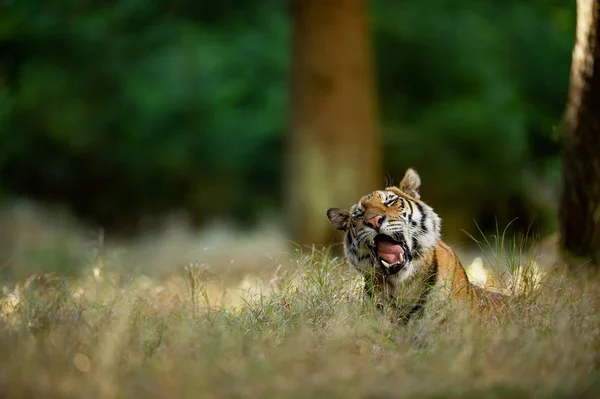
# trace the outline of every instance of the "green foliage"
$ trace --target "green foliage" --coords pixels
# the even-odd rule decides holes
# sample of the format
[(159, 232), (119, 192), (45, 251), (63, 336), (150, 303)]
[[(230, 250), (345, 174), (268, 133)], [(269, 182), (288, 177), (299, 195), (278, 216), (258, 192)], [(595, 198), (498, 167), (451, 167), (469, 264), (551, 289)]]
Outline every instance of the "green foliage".
[(517, 216), (524, 217), (525, 227), (540, 209), (525, 213), (519, 208), (528, 207), (527, 191), (531, 192), (531, 179), (552, 180), (556, 173), (559, 143), (554, 132), (562, 114), (566, 98), (575, 19), (574, 3), (565, 1), (512, 2), (500, 5), (488, 2), (454, 1), (398, 2), (383, 0), (375, 2), (375, 29), (383, 113), (386, 121), (386, 167), (397, 173), (412, 164), (424, 175), (424, 193), (442, 213), (468, 207), (472, 218), (489, 217), (482, 222), (491, 229), (497, 216), (505, 223)]
[[(139, 2), (121, 1), (110, 7), (91, 5), (72, 6), (70, 2), (62, 2), (41, 12), (27, 2), (15, 2), (0, 15), (3, 31), (0, 41), (10, 54), (2, 65), (3, 84), (0, 89), (4, 112), (0, 115), (2, 182), (14, 191), (55, 199), (69, 199), (77, 210), (104, 223), (113, 222), (116, 213), (134, 220), (145, 213), (159, 211), (174, 206), (186, 208), (199, 215), (209, 206), (214, 213), (242, 206), (241, 197), (277, 191), (281, 154), (271, 150), (277, 146), (283, 133), (287, 34), (286, 20), (280, 6), (268, 5), (272, 12), (265, 16), (256, 11), (253, 17), (235, 23), (239, 10), (232, 5), (171, 8), (160, 2)], [(218, 202), (211, 199), (214, 189), (229, 189)], [(253, 187), (249, 183), (262, 174), (269, 178)], [(220, 21), (204, 21), (208, 14), (220, 17)]]
[[(0, 13), (0, 47), (5, 55), (0, 62), (0, 180), (5, 192), (68, 202), (76, 212), (103, 225), (127, 226), (145, 216), (174, 208), (187, 209), (197, 221), (220, 214), (232, 214), (244, 220), (267, 208), (279, 208), (283, 176), (290, 41), (288, 5), (280, 1), (263, 1), (260, 7), (234, 1), (208, 2), (117, 1), (108, 6), (94, 2), (74, 3), (60, 0), (41, 8), (33, 0), (6, 3)], [(558, 145), (553, 133), (565, 103), (575, 18), (575, 3), (562, 0), (513, 1), (500, 5), (472, 0), (404, 2), (378, 0), (371, 2), (387, 174), (398, 178), (407, 165), (416, 166), (425, 178), (433, 204), (443, 211), (455, 210), (467, 191), (476, 217), (486, 214), (514, 215), (517, 205), (505, 205), (513, 199), (527, 202), (527, 175), (542, 179), (556, 172)]]

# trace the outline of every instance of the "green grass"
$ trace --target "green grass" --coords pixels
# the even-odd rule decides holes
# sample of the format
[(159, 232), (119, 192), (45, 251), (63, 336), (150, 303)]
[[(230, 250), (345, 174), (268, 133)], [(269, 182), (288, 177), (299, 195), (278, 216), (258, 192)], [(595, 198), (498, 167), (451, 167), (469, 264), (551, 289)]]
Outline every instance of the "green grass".
[(294, 256), (294, 265), (280, 268), (261, 282), (242, 277), (235, 289), (221, 284), (222, 278), (196, 263), (158, 280), (132, 272), (113, 258), (104, 270), (90, 270), (75, 278), (53, 278), (43, 275), (4, 287), (0, 302), (0, 398), (228, 398), (301, 398), (324, 397), (349, 398), (495, 398), (600, 397), (600, 295), (600, 277), (569, 277), (556, 271), (548, 275), (536, 290), (516, 291), (498, 323), (477, 320), (452, 305), (439, 310), (448, 317), (444, 324), (429, 316), (400, 328), (362, 299), (360, 279), (346, 263), (323, 250)]

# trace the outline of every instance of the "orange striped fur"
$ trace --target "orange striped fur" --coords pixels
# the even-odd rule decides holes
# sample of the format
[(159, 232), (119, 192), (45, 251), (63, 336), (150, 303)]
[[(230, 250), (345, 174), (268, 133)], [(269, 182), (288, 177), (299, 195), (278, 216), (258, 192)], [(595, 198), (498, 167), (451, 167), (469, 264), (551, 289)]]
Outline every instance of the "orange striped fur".
[(502, 303), (504, 295), (479, 288), (469, 281), (465, 270), (456, 254), (441, 240), (441, 220), (431, 207), (419, 199), (420, 178), (414, 169), (408, 169), (399, 185), (367, 194), (349, 209), (330, 208), (327, 216), (334, 227), (345, 232), (344, 243), (345, 254), (352, 265), (362, 273), (365, 279), (365, 293), (380, 305), (390, 304), (399, 310), (398, 319), (407, 320), (420, 313), (435, 299), (449, 300), (453, 298), (466, 301), (475, 314), (488, 314), (490, 310), (498, 308)]

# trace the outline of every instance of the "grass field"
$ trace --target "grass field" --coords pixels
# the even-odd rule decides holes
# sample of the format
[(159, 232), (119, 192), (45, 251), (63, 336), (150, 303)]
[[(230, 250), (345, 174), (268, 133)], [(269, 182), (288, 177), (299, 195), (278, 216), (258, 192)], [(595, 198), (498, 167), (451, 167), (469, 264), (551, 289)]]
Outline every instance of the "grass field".
[(265, 265), (263, 273), (241, 273), (238, 268), (222, 275), (201, 264), (180, 265), (170, 273), (144, 274), (126, 264), (126, 257), (108, 256), (103, 265), (92, 263), (70, 278), (41, 273), (4, 286), (0, 298), (0, 398), (298, 398), (321, 397), (350, 398), (550, 398), (600, 397), (600, 278), (593, 276), (569, 276), (557, 270), (548, 274), (540, 284), (519, 284), (501, 317), (495, 322), (476, 320), (452, 304), (439, 312), (448, 318), (443, 324), (435, 314), (400, 328), (361, 298), (359, 278), (347, 264), (324, 250), (287, 255), (286, 263)]

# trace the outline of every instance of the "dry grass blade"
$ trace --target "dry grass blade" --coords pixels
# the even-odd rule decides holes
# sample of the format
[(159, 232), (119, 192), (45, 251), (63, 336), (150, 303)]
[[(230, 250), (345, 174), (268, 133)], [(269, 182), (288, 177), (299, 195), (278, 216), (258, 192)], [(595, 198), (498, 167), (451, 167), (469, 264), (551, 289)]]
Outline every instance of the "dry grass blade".
[[(361, 279), (343, 260), (332, 256), (328, 250), (316, 250), (295, 256), (293, 267), (279, 267), (275, 275), (259, 280), (249, 276), (231, 285), (194, 264), (177, 274), (159, 278), (128, 271), (110, 253), (101, 276), (90, 273), (66, 279), (42, 274), (13, 286), (5, 286), (0, 298), (0, 396), (8, 397), (115, 398), (332, 397), (347, 398), (500, 397), (592, 397), (600, 395), (600, 277), (593, 276), (570, 278), (557, 272), (547, 274), (539, 284), (530, 276), (516, 285), (506, 311), (496, 323), (475, 320), (450, 303), (445, 310), (446, 322), (426, 317), (401, 328), (393, 324), (361, 296)], [(510, 257), (527, 262), (525, 256)]]

